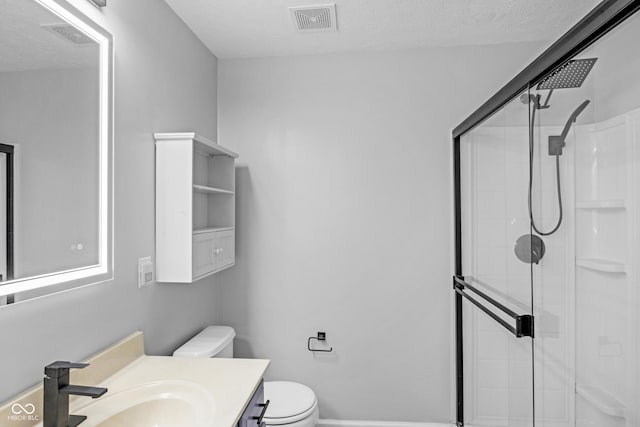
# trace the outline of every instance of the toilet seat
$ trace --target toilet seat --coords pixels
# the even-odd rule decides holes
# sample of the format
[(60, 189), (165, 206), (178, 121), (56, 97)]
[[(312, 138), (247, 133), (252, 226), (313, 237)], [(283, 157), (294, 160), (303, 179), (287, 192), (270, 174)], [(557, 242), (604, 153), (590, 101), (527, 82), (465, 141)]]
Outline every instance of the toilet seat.
[(284, 418), (270, 418), (264, 417), (264, 420), (268, 427), (269, 426), (276, 425), (280, 426), (285, 425), (289, 425), (301, 421), (303, 421), (315, 414), (316, 414), (318, 407), (317, 408), (317, 401), (312, 408), (305, 412), (301, 414), (295, 416)]
[(291, 424), (309, 417), (317, 410), (317, 399), (314, 392), (308, 387), (299, 383), (284, 381), (273, 381), (264, 383), (264, 399), (271, 401), (263, 419), (267, 425), (280, 425)]

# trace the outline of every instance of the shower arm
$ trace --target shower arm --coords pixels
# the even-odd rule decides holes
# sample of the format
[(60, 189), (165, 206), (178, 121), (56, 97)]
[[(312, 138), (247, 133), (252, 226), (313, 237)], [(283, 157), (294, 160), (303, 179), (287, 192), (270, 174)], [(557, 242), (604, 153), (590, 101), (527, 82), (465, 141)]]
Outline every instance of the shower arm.
[(546, 109), (550, 107), (549, 103), (551, 96), (553, 93), (554, 89), (550, 89), (545, 100), (543, 105), (538, 106), (538, 109)]

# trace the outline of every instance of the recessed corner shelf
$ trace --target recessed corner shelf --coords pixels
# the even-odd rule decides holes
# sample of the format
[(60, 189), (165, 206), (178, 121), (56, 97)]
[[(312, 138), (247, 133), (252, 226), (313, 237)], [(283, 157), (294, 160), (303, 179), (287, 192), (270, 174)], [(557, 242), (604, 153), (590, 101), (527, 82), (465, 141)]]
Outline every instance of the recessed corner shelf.
[(625, 406), (615, 398), (605, 391), (595, 386), (581, 384), (577, 383), (576, 386), (576, 393), (592, 405), (603, 413), (610, 416), (620, 418), (625, 418)]
[(201, 185), (193, 184), (193, 190), (196, 192), (210, 194), (224, 194), (233, 195), (234, 193), (233, 191), (221, 189), (219, 188), (210, 187)]
[(576, 202), (576, 208), (579, 209), (624, 209), (626, 206), (625, 200), (590, 200), (586, 201), (580, 201)]
[(620, 262), (602, 259), (594, 258), (576, 258), (576, 265), (585, 268), (598, 271), (612, 273), (626, 273), (626, 267), (624, 263)]
[(194, 235), (198, 234), (202, 234), (212, 232), (217, 232), (222, 231), (233, 230), (236, 228), (234, 227), (207, 227), (209, 228), (204, 228), (194, 229), (193, 232)]

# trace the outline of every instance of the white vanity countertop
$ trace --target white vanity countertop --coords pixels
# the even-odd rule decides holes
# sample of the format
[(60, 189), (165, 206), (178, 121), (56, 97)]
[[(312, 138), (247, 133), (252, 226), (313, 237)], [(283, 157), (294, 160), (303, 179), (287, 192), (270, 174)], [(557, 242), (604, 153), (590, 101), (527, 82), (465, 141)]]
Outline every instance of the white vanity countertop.
[[(269, 360), (254, 359), (194, 358), (144, 355), (143, 334), (138, 331), (84, 360), (91, 365), (83, 369), (71, 369), (71, 384), (109, 388), (108, 392), (98, 399), (74, 396), (70, 398), (70, 413), (89, 417), (82, 425), (87, 427), (99, 425), (135, 426), (236, 427), (239, 419), (261, 381), (269, 364)], [(41, 427), (43, 416), (43, 388), (41, 383), (0, 405), (0, 426), (6, 420), (18, 417), (13, 409), (17, 403), (30, 411), (28, 418), (19, 419), (21, 427)]]
[[(99, 386), (108, 388), (108, 392), (103, 396), (106, 397), (142, 384), (177, 381), (195, 384), (207, 390), (213, 398), (214, 404), (213, 418), (210, 427), (235, 427), (246, 406), (263, 377), (264, 373), (270, 362), (262, 359), (187, 358), (162, 356), (142, 356), (107, 379)], [(89, 403), (86, 399), (78, 399), (70, 405), (70, 413), (82, 414), (82, 407)]]

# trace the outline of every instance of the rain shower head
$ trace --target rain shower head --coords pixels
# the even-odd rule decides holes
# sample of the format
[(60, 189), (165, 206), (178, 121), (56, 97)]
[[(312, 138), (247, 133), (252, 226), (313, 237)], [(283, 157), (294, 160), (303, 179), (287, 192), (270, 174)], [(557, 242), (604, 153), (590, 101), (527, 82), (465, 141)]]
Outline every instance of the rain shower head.
[(577, 88), (581, 86), (597, 60), (597, 58), (587, 58), (583, 59), (571, 60), (559, 67), (542, 80), (537, 86), (537, 90), (549, 90), (569, 88)]

